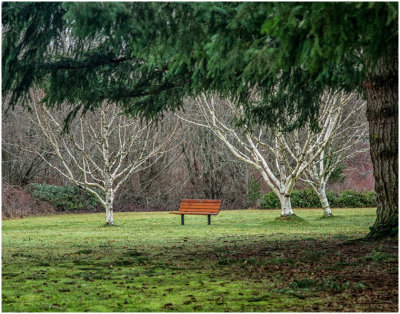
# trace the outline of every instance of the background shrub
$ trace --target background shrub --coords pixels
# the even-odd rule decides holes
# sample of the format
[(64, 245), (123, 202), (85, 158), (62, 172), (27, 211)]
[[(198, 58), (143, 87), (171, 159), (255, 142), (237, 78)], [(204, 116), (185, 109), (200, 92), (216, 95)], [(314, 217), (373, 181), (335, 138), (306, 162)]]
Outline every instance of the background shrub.
[(53, 206), (56, 211), (68, 211), (91, 210), (99, 209), (101, 206), (100, 202), (90, 193), (86, 191), (81, 188), (73, 186), (60, 186), (45, 184), (30, 184), (31, 193), (35, 199), (47, 202), (48, 203)]
[[(368, 192), (358, 192), (349, 190), (338, 193), (327, 190), (327, 197), (331, 207), (349, 207), (353, 208), (366, 207), (376, 207), (376, 194), (374, 191)], [(302, 190), (293, 190), (291, 197), (291, 203), (293, 208), (320, 208), (321, 206), (319, 199), (314, 190), (310, 189), (306, 189)], [(261, 207), (265, 209), (273, 209), (280, 208), (279, 198), (272, 192), (264, 194), (261, 204)]]
[(280, 203), (279, 199), (276, 195), (275, 193), (271, 192), (264, 194), (263, 198), (261, 202), (261, 208), (269, 209), (280, 208)]
[(54, 214), (55, 212), (54, 208), (49, 204), (45, 202), (39, 200), (35, 200), (32, 195), (20, 187), (11, 185), (5, 182), (2, 182), (2, 219), (13, 218), (21, 218), (29, 216), (37, 215), (50, 214)]
[(369, 191), (371, 192), (364, 192), (360, 193), (363, 195), (363, 200), (365, 203), (365, 207), (375, 207), (377, 206), (376, 197), (376, 193), (373, 191)]
[(306, 208), (319, 207), (320, 205), (319, 199), (316, 193), (311, 189), (305, 189), (303, 190), (294, 190), (292, 193), (291, 197), (291, 201), (292, 207), (302, 208)]
[(340, 195), (338, 202), (339, 207), (352, 207), (354, 208), (359, 207), (363, 207), (364, 204), (363, 197), (361, 194), (355, 191), (347, 190), (348, 191), (343, 191)]

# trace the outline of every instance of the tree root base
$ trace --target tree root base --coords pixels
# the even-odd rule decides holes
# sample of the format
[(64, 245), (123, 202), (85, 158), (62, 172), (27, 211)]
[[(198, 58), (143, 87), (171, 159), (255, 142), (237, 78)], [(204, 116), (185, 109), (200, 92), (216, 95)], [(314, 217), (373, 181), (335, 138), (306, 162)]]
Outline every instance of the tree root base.
[(275, 221), (286, 222), (293, 222), (302, 223), (306, 223), (308, 222), (304, 219), (294, 214), (293, 214), (286, 216), (282, 216), (275, 218)]
[(279, 218), (293, 217), (297, 217), (297, 215), (293, 213), (294, 214), (286, 215), (281, 215)]
[(338, 216), (331, 214), (329, 215), (324, 215), (320, 218), (325, 219), (331, 219), (338, 218), (341, 216)]
[(113, 223), (109, 224), (111, 223), (106, 223), (102, 226), (107, 227), (117, 227), (119, 226)]
[(370, 231), (365, 238), (365, 240), (371, 241), (375, 241), (386, 238), (393, 238), (398, 239), (398, 224), (394, 224), (390, 226), (374, 226), (370, 227)]

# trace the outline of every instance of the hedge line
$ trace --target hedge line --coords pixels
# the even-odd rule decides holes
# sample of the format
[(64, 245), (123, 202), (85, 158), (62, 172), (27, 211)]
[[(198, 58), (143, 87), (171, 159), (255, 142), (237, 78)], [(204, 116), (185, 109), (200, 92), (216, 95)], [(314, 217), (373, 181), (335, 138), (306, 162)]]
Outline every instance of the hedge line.
[(53, 206), (56, 211), (68, 211), (91, 210), (99, 209), (100, 203), (94, 195), (86, 191), (81, 188), (74, 186), (60, 186), (44, 184), (40, 184), (32, 183), (30, 186), (31, 193), (35, 199), (47, 202), (48, 203)]
[[(349, 190), (338, 193), (327, 190), (327, 197), (331, 207), (349, 207), (353, 208), (362, 207), (376, 207), (376, 195), (374, 191), (370, 192), (358, 192)], [(314, 190), (310, 189), (306, 189), (302, 190), (294, 190), (291, 195), (291, 203), (293, 208), (320, 208), (321, 206), (319, 199)], [(280, 208), (279, 198), (272, 192), (265, 193), (261, 202), (261, 208), (270, 209)]]
[[(53, 206), (56, 211), (68, 211), (91, 210), (99, 209), (101, 205), (97, 199), (90, 193), (80, 188), (73, 186), (59, 186), (44, 184), (33, 184), (30, 184), (31, 193), (35, 199), (46, 202)], [(376, 207), (376, 196), (374, 191), (370, 192), (358, 192), (349, 190), (339, 193), (327, 190), (327, 197), (331, 207)], [(312, 189), (305, 189), (303, 190), (294, 190), (291, 195), (291, 203), (293, 208), (320, 208), (321, 206), (318, 196)], [(279, 198), (272, 192), (264, 194), (261, 204), (261, 207), (265, 209), (273, 209), (280, 208)]]

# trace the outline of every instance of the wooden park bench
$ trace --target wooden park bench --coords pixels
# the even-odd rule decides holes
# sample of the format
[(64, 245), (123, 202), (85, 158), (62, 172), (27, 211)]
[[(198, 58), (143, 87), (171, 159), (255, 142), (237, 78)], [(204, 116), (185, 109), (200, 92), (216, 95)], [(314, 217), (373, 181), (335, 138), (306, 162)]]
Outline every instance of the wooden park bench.
[(211, 215), (218, 215), (222, 200), (211, 200), (189, 199), (183, 199), (180, 204), (179, 211), (170, 212), (170, 214), (181, 214), (181, 225), (184, 225), (184, 215), (208, 215), (208, 225), (212, 224), (211, 223)]

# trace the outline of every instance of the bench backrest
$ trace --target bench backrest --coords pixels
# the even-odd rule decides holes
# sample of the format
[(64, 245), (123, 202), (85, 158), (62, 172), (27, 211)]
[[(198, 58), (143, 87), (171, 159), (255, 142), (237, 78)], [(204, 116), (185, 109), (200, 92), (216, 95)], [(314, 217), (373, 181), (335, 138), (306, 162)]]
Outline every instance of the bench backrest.
[(186, 212), (210, 212), (216, 214), (220, 211), (221, 202), (223, 201), (219, 200), (212, 200), (190, 199), (182, 199), (180, 205), (179, 211)]

